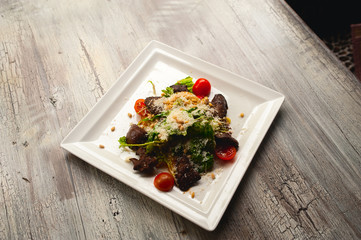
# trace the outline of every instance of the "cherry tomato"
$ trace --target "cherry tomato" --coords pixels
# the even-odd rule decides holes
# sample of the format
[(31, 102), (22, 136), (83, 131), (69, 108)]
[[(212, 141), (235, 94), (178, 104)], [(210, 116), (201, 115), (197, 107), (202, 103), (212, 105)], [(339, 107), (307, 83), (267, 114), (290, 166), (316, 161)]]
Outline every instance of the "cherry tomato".
[(231, 160), (235, 157), (237, 150), (234, 146), (230, 145), (231, 146), (220, 145), (222, 146), (217, 146), (215, 151), (216, 155), (219, 159), (224, 160), (226, 161)]
[(135, 103), (134, 108), (136, 112), (137, 113), (141, 116), (143, 117), (147, 115), (148, 114), (145, 103), (143, 102), (146, 100), (142, 99), (138, 99)]
[(198, 96), (198, 97), (202, 97), (202, 98), (209, 95), (211, 90), (211, 85), (209, 81), (207, 79), (203, 78), (199, 78), (195, 83), (192, 88), (194, 94)]
[(174, 185), (174, 179), (172, 175), (170, 173), (166, 172), (162, 172), (157, 175), (154, 180), (154, 185), (158, 190), (166, 192), (171, 191)]

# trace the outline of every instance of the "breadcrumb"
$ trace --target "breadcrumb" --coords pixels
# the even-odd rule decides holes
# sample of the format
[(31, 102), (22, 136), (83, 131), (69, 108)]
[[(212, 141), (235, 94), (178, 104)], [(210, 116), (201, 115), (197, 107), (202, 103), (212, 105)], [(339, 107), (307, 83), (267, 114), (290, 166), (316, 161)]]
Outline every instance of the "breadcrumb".
[(101, 149), (105, 148), (105, 146), (101, 144), (100, 143), (99, 148), (101, 148)]
[(115, 126), (111, 127), (111, 130), (112, 132), (115, 131)]
[(227, 124), (228, 122), (230, 124), (231, 123), (231, 119), (228, 117), (226, 117)]
[(195, 192), (191, 192), (191, 197), (194, 198), (195, 196)]
[(241, 113), (240, 116), (242, 119), (244, 117), (244, 113)]
[(128, 113), (128, 117), (131, 118), (132, 118), (132, 114), (130, 113)]

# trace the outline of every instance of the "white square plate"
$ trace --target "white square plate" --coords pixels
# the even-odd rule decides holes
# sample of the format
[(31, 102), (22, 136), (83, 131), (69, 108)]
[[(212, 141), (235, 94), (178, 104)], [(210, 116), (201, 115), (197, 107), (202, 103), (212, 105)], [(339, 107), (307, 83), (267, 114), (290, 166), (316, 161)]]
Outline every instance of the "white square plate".
[[(63, 148), (92, 165), (135, 189), (175, 212), (204, 228), (208, 230), (214, 230), (219, 222), (255, 153), (278, 111), (284, 99), (283, 95), (259, 84), (244, 78), (156, 41), (152, 40), (103, 97), (66, 137), (61, 144)], [(232, 121), (233, 136), (239, 141), (240, 146), (234, 161), (224, 163), (216, 161), (213, 171), (203, 176), (198, 184), (185, 193), (175, 187), (171, 192), (166, 193), (158, 191), (153, 185), (154, 176), (144, 176), (134, 171), (132, 163), (125, 160), (132, 156), (136, 156), (131, 152), (119, 149), (118, 139), (126, 134), (131, 123), (136, 123), (141, 119), (135, 114), (133, 106), (136, 100), (154, 95), (153, 88), (149, 80), (155, 85), (156, 95), (160, 95), (162, 89), (188, 76), (198, 79), (202, 77), (208, 79), (212, 85), (211, 100), (214, 93), (221, 92), (227, 100), (229, 109), (227, 115)], [(240, 113), (244, 113), (244, 118), (240, 117)], [(114, 125), (116, 131), (110, 131)], [(105, 148), (98, 148), (101, 143)], [(128, 117), (128, 113), (132, 113), (132, 117)]]

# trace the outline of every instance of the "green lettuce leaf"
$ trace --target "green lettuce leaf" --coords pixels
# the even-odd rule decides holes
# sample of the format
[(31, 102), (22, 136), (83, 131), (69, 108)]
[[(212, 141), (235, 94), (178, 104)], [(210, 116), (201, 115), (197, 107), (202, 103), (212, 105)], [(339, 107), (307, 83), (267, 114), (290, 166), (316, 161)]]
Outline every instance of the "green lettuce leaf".
[(166, 97), (170, 97), (174, 92), (173, 88), (169, 87), (168, 87), (164, 90), (161, 91), (165, 94), (162, 96)]
[(119, 148), (124, 147), (139, 147), (151, 145), (158, 144), (162, 142), (160, 141), (149, 141), (145, 143), (139, 144), (130, 144), (126, 143), (126, 137), (124, 136), (122, 137), (120, 137), (118, 141), (120, 145), (119, 144)]
[(193, 78), (189, 76), (181, 80), (177, 81), (176, 85), (186, 85), (189, 92), (193, 93), (192, 89), (194, 84), (193, 82)]

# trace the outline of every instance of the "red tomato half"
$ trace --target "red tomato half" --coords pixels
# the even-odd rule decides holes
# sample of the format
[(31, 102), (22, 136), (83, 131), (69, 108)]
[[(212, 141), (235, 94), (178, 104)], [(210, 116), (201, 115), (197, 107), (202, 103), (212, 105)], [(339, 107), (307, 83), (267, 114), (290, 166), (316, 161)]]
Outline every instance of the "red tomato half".
[(237, 150), (234, 146), (217, 146), (215, 152), (217, 157), (222, 160), (227, 160), (225, 161), (231, 160), (235, 157)]
[(144, 102), (146, 100), (142, 99), (138, 99), (135, 103), (134, 108), (136, 112), (137, 113), (141, 116), (143, 117), (147, 115), (148, 112), (147, 111), (146, 106)]
[(209, 95), (211, 90), (211, 86), (210, 82), (207, 79), (203, 78), (199, 78), (195, 83), (192, 88), (194, 94), (202, 98)]
[(162, 172), (155, 177), (154, 181), (154, 185), (158, 190), (166, 192), (171, 191), (174, 185), (174, 179), (172, 175), (170, 173), (166, 172)]

